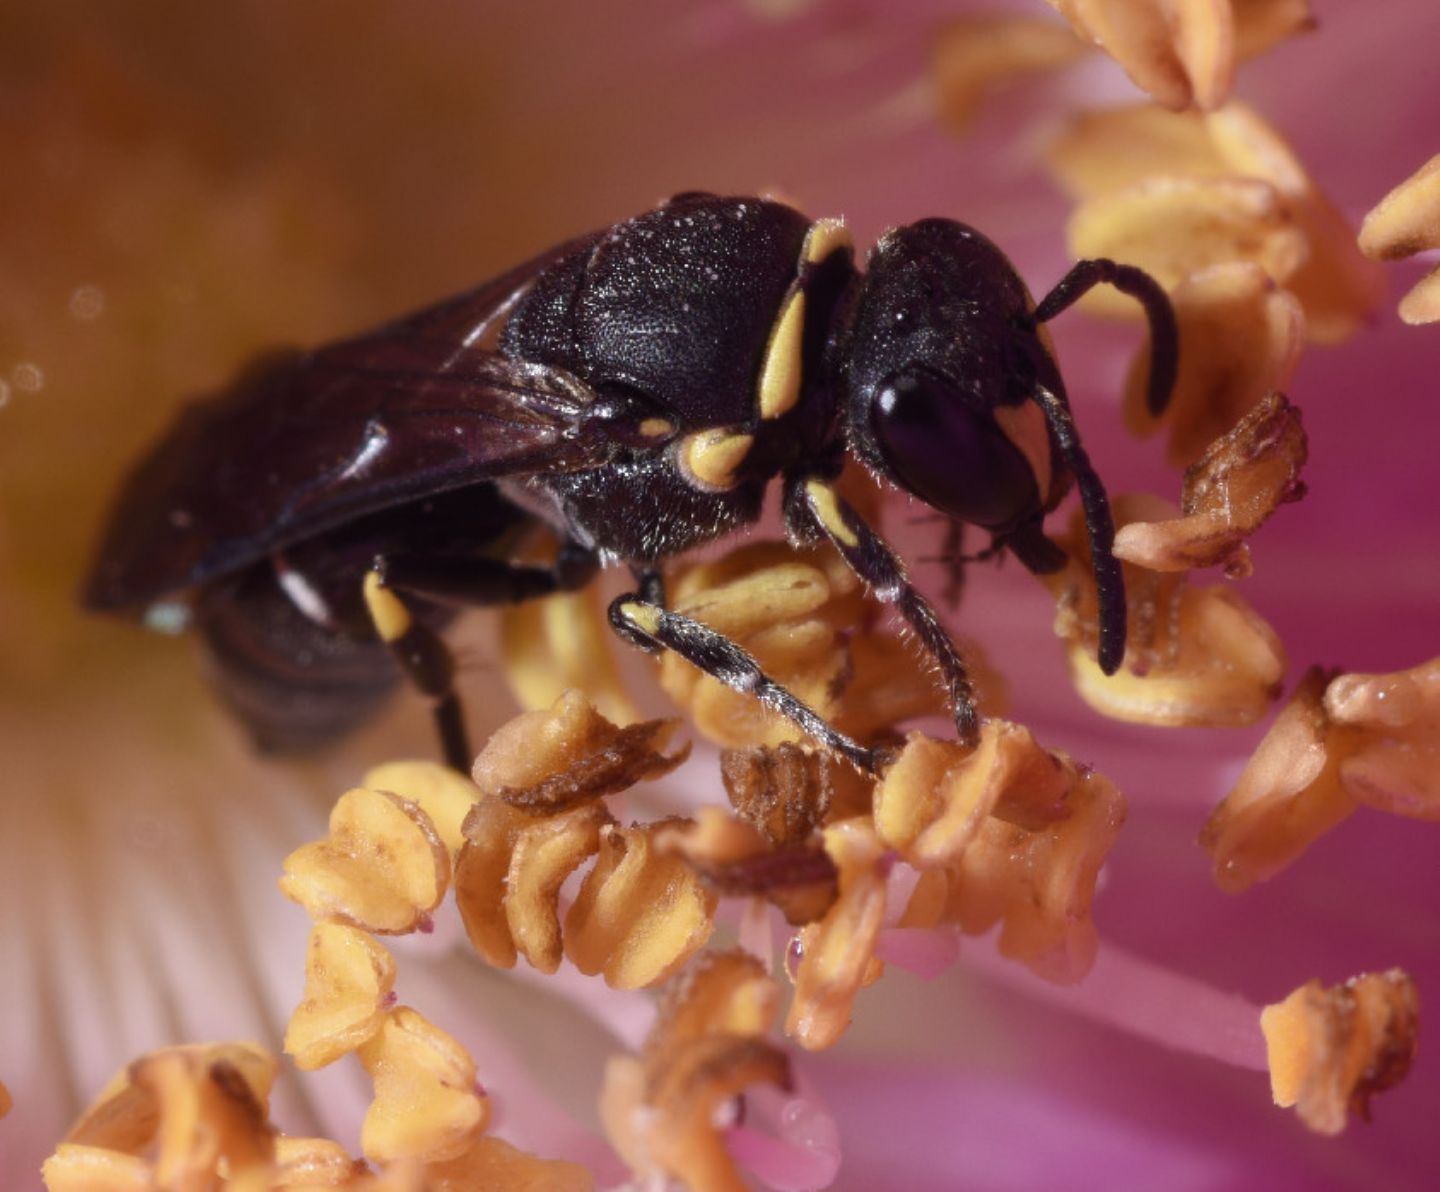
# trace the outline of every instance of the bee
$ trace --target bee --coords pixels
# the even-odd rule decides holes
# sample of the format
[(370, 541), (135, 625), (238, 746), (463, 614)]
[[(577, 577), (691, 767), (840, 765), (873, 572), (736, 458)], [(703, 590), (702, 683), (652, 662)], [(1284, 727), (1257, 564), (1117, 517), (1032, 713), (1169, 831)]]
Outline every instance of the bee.
[[(316, 747), (360, 722), (403, 676), (432, 701), (444, 758), (464, 770), (471, 757), (442, 628), (458, 607), (519, 602), (586, 585), (601, 566), (628, 565), (635, 585), (608, 608), (620, 635), (648, 649), (667, 649), (798, 723), (814, 740), (870, 771), (878, 755), (830, 726), (720, 633), (666, 608), (662, 568), (667, 559), (755, 523), (772, 480), (780, 481), (785, 530), (796, 543), (828, 540), (879, 601), (894, 606), (939, 668), (962, 742), (976, 740), (978, 718), (961, 653), (895, 553), (840, 494), (835, 484), (848, 457), (953, 521), (980, 527), (1036, 574), (1059, 569), (1066, 554), (1044, 534), (1043, 520), (1074, 484), (1082, 501), (1101, 607), (1098, 665), (1113, 674), (1125, 652), (1125, 597), (1106, 492), (1083, 448), (1043, 325), (1100, 282), (1136, 297), (1148, 316), (1152, 343), (1149, 410), (1162, 412), (1178, 367), (1176, 322), (1164, 290), (1142, 270), (1105, 260), (1080, 261), (1038, 305), (1003, 252), (976, 230), (949, 219), (928, 219), (886, 232), (859, 271), (845, 226), (766, 199), (685, 193), (650, 211), (554, 248), (471, 291), (335, 346), (274, 355), (251, 367), (226, 393), (190, 404), (124, 485), (83, 599), (91, 609), (142, 614), (179, 607), (206, 644), (221, 695), (264, 749)], [(543, 522), (562, 543), (553, 565), (516, 562), (516, 544)]]

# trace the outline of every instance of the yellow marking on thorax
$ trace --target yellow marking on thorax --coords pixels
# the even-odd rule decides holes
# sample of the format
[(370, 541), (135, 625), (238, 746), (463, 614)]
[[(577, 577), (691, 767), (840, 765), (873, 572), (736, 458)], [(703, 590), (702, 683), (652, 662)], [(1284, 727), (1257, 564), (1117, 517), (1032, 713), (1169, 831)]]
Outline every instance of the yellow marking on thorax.
[(404, 637), (412, 627), (411, 614), (399, 597), (387, 588), (377, 571), (366, 572), (363, 584), (363, 594), (369, 615), (382, 641), (392, 643)]
[(1048, 499), (1052, 470), (1050, 433), (1043, 412), (1033, 401), (1025, 401), (1015, 406), (996, 406), (992, 412), (1002, 432), (1026, 458), (1033, 472), (1042, 506)]
[(826, 531), (845, 546), (853, 548), (859, 546), (859, 538), (844, 520), (839, 506), (837, 493), (829, 484), (818, 480), (811, 480), (806, 483), (806, 492), (812, 509)]
[(651, 417), (643, 420), (639, 427), (640, 433), (647, 438), (659, 439), (667, 437), (674, 433), (675, 428), (673, 423), (667, 419), (659, 417)]
[(758, 397), (759, 412), (762, 419), (775, 419), (793, 409), (801, 395), (803, 334), (806, 302), (803, 291), (793, 288), (772, 331), (760, 377)]
[[(790, 287), (771, 333), (760, 375), (757, 398), (758, 409), (762, 421), (778, 418), (794, 408), (801, 396), (806, 298), (799, 280)], [(837, 251), (851, 247), (851, 238), (841, 219), (821, 219), (810, 225), (803, 242), (799, 262), (803, 279), (805, 266), (818, 264)]]
[(754, 442), (754, 436), (720, 428), (696, 432), (686, 437), (681, 444), (680, 454), (683, 465), (692, 478), (708, 488), (719, 490), (728, 489), (734, 485), (736, 472), (746, 457)]
[(801, 260), (805, 262), (817, 263), (830, 256), (833, 252), (853, 246), (852, 238), (842, 219), (827, 218), (818, 220), (812, 224), (806, 235), (802, 250)]

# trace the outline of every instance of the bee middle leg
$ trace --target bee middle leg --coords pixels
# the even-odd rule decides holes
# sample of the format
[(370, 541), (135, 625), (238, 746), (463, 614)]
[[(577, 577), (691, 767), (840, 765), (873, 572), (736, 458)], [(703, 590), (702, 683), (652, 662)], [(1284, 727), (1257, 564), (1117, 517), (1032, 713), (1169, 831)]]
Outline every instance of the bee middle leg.
[(516, 603), (583, 586), (599, 567), (593, 553), (567, 543), (552, 566), (525, 566), (489, 558), (413, 555), (378, 557), (363, 578), (364, 603), (376, 631), (412, 685), (430, 700), (445, 763), (468, 775), (474, 756), (465, 727), (462, 705), (454, 686), (455, 658), (439, 633), (417, 614), (407, 597), (448, 604), (483, 606)]

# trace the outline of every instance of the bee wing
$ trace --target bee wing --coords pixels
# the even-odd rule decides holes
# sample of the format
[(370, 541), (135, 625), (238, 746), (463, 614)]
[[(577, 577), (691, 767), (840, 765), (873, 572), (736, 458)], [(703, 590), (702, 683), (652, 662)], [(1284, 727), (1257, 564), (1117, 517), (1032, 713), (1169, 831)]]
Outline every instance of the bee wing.
[(596, 395), (565, 370), (507, 358), (479, 344), (545, 265), (585, 245), (575, 242), (466, 295), (368, 335), (317, 351), (277, 355), (261, 360), (220, 396), (192, 403), (130, 478), (122, 492), (84, 597), (89, 607), (113, 610), (133, 608), (233, 571), (366, 514), (419, 498), (507, 476), (587, 469), (609, 460), (614, 445), (600, 432), (581, 433), (581, 424)]

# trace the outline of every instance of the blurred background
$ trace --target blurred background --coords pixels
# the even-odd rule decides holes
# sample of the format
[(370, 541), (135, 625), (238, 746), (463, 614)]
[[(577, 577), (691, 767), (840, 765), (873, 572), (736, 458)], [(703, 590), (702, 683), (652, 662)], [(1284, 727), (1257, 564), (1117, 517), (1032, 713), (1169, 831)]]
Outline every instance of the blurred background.
[[(403, 700), (374, 737), (306, 768), (252, 762), (208, 701), (188, 643), (77, 615), (73, 597), (117, 479), (187, 397), (214, 389), (262, 347), (323, 342), (473, 284), (550, 244), (641, 210), (679, 189), (779, 193), (813, 215), (846, 215), (863, 247), (886, 225), (937, 213), (973, 221), (1007, 249), (1038, 291), (1063, 273), (1065, 202), (1043, 177), (1036, 153), (1063, 102), (1138, 99), (1114, 65), (1097, 58), (1062, 76), (1009, 89), (962, 140), (938, 121), (927, 71), (935, 29), (975, 3), (772, 0), (476, 0), (181, 3), (49, 0), (0, 7), (0, 996), (0, 1073), (22, 1106), (0, 1129), (1, 1171), (32, 1171), (70, 1115), (127, 1057), (175, 1032), (248, 1033), (174, 1004), (207, 995), (182, 974), (186, 933), (152, 939), (175, 835), (251, 856), (264, 879), (362, 765), (389, 751), (428, 751), (424, 710)], [(1020, 718), (1048, 715), (1047, 737), (1090, 756), (1140, 802), (1117, 858), (1115, 930), (1131, 945), (1258, 997), (1276, 997), (1315, 972), (1330, 980), (1398, 962), (1435, 972), (1433, 845), (1412, 822), (1372, 821), (1302, 866), (1283, 894), (1262, 890), (1243, 906), (1214, 893), (1192, 834), (1259, 734), (1197, 734), (1129, 748), (1132, 729), (1097, 723), (1069, 692), (1045, 594), (1013, 570), (979, 584), (1008, 598), (967, 612), (966, 627), (1013, 673)], [(1434, 336), (1396, 327), (1388, 310), (1385, 329), (1355, 346), (1308, 357), (1296, 384), (1318, 468), (1351, 484), (1283, 515), (1288, 542), (1258, 574), (1249, 595), (1288, 640), (1296, 667), (1322, 659), (1375, 671), (1417, 663), (1440, 642), (1436, 613)], [(1298, 1173), (1303, 1186), (1403, 1187), (1431, 1145), (1435, 1068), (1378, 1106), (1381, 1126), (1325, 1144), (1270, 1108), (1256, 1077), (1171, 1058), (1100, 1032), (1076, 1039), (1065, 1016), (1043, 1010), (1020, 1022), (958, 979), (941, 993), (901, 981), (893, 1011), (856, 1030), (857, 1067), (836, 1060), (837, 1089), (888, 1050), (963, 1065), (971, 1074), (1016, 1070), (1014, 1037), (1067, 1058), (1066, 1093), (1126, 1119), (1212, 1174)], [(1433, 151), (1439, 95), (1430, 4), (1398, 0), (1380, 18), (1339, 3), (1317, 5), (1324, 33), (1280, 48), (1237, 89), (1286, 133), (1340, 206), (1355, 218)], [(1138, 333), (1073, 316), (1057, 336), (1085, 431), (1112, 487), (1175, 486), (1157, 447), (1137, 449), (1118, 426), (1120, 379)], [(303, 926), (279, 957), (233, 979), (281, 1015), (299, 987)], [(240, 806), (273, 798), (282, 807), (274, 829), (176, 827), (208, 799)], [(1146, 886), (1178, 875), (1207, 900), (1179, 938)], [(903, 1157), (895, 1140), (849, 1165), (842, 1187), (869, 1187)], [(1384, 884), (1383, 934), (1345, 890), (1367, 881)], [(152, 902), (109, 918), (133, 883), (149, 884)], [(244, 939), (263, 938), (268, 909), (239, 914)], [(904, 1087), (941, 1100), (961, 1095), (939, 1078)], [(1195, 1156), (1235, 1143), (1238, 1155), (1208, 1170)], [(511, 712), (498, 700), (477, 710), (477, 732)], [(1108, 1081), (1103, 1056), (1130, 1065), (1131, 1082)], [(1152, 1090), (1187, 1087), (1173, 1113)], [(1049, 11), (1017, 0), (985, 10)], [(990, 1029), (962, 1029), (982, 1008)]]

